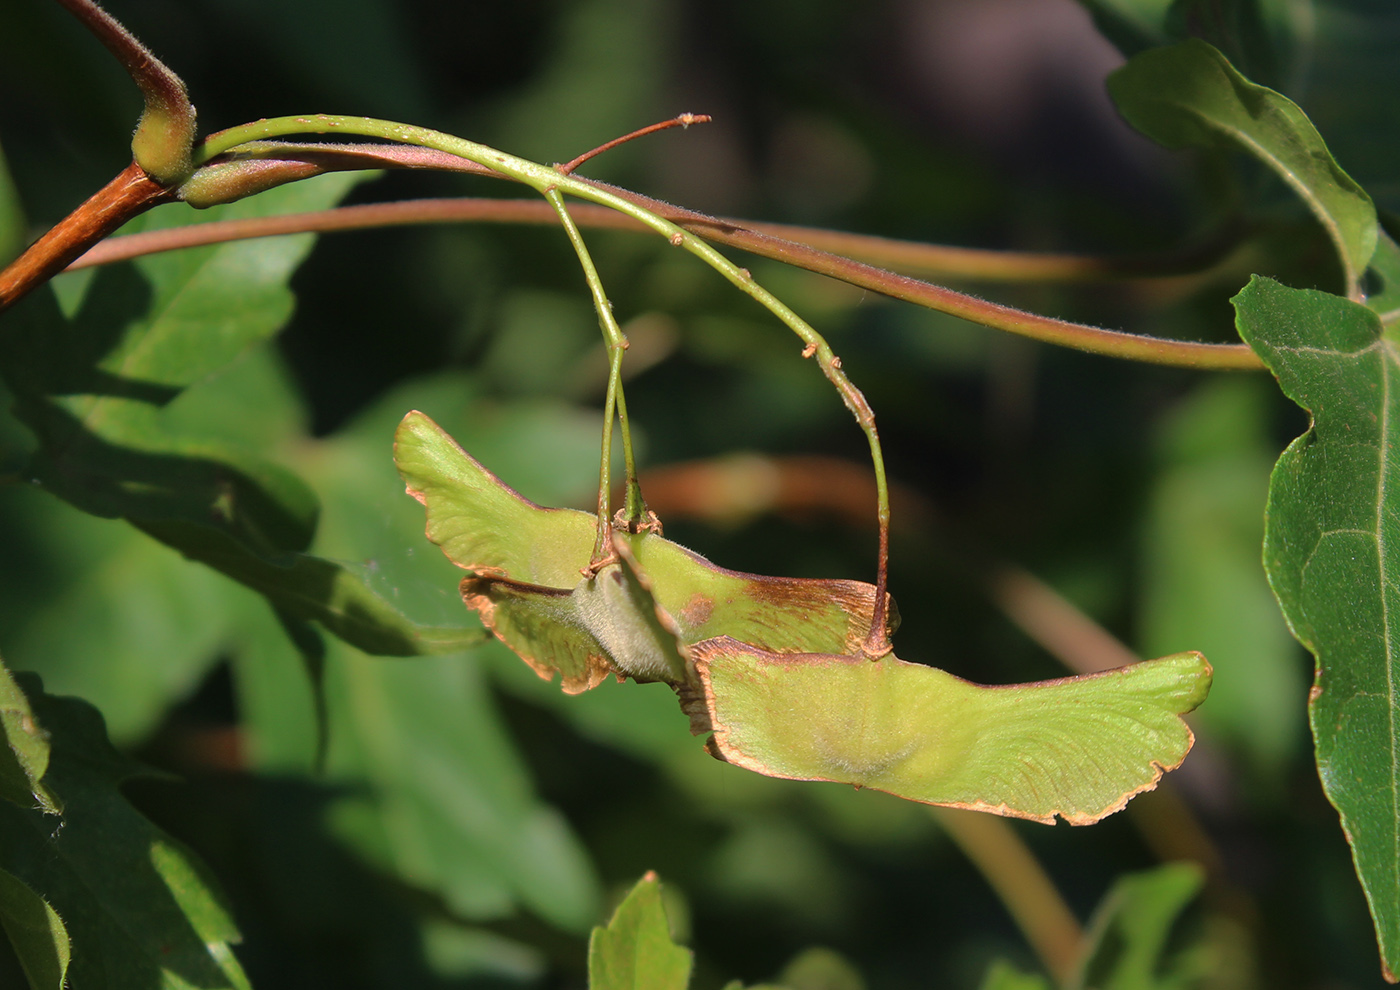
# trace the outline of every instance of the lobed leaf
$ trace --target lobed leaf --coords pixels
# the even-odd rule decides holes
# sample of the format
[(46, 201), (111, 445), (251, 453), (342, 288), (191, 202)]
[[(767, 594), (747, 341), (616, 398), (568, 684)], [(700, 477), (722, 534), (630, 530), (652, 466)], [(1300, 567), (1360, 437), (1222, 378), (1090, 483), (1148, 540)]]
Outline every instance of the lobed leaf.
[(1108, 89), (1120, 112), (1135, 128), (1167, 147), (1227, 144), (1248, 152), (1277, 173), (1307, 205), (1334, 243), (1351, 293), (1374, 254), (1377, 240), (1377, 215), (1370, 196), (1335, 162), (1319, 133), (1300, 108), (1286, 97), (1243, 77), (1218, 50), (1201, 40), (1189, 39), (1178, 44), (1142, 52), (1108, 77)]
[[(315, 621), (368, 651), (392, 655), (456, 651), (480, 641), (479, 630), (435, 629), (414, 623), (365, 585), (359, 574), (339, 563), (306, 554), (320, 514), (317, 496), (298, 475), (264, 457), (263, 447), (236, 436), (242, 431), (206, 421), (210, 405), (183, 401), (190, 391), (281, 330), (295, 303), (287, 282), (314, 242), (309, 234), (148, 256), (133, 264), (59, 279), (56, 293), (40, 291), (17, 307), (0, 328), (0, 370), (16, 396), (15, 413), (35, 433), (40, 447), (26, 471), (51, 492), (89, 513), (127, 519), (151, 536), (253, 588), (290, 614)], [(341, 175), (286, 187), (215, 211), (226, 218), (322, 208), (336, 203), (359, 177)], [(155, 211), (127, 228), (142, 229), (190, 222), (195, 212), (178, 204)], [(265, 413), (262, 398), (253, 398), (246, 416), (255, 421)]]
[(589, 941), (588, 962), (590, 990), (685, 990), (688, 984), (692, 962), (692, 953), (672, 941), (662, 900), (659, 880), (654, 872), (648, 872), (633, 888), (616, 910), (606, 927), (594, 927)]
[(1155, 787), (1162, 773), (1179, 765), (1191, 747), (1193, 734), (1180, 717), (1203, 702), (1210, 685), (1210, 666), (1200, 654), (1186, 653), (1091, 675), (1003, 687), (979, 686), (932, 667), (903, 662), (892, 654), (873, 662), (861, 656), (771, 654), (725, 636), (694, 645), (691, 649), (703, 696), (690, 707), (694, 724), (714, 731), (709, 747), (714, 756), (770, 776), (846, 783), (883, 790), (907, 799), (1053, 823), (1056, 814), (1073, 824), (1089, 824), (1122, 808), (1132, 796)]
[(63, 920), (75, 948), (68, 974), (73, 986), (193, 986), (247, 990), (249, 984), (229, 947), (240, 935), (215, 888), (194, 856), (139, 813), (120, 792), (122, 783), (148, 772), (116, 751), (106, 737), (100, 714), (85, 702), (47, 695), (33, 675), (20, 675), (15, 679), (51, 736), (52, 756), (45, 779), (65, 798), (61, 827), (42, 811), (0, 804), (0, 840), (4, 869), (47, 901)]
[[(383, 871), (420, 890), (432, 892), (454, 916), (472, 920), (508, 918), (522, 907), (558, 928), (582, 933), (596, 916), (599, 898), (598, 879), (580, 840), (557, 810), (541, 801), (531, 786), (529, 770), (509, 737), (480, 666), (452, 658), (422, 658), (411, 664), (388, 664), (333, 641), (326, 645), (326, 702), (330, 725), (327, 776), (350, 791), (331, 809), (331, 822), (338, 837)], [(239, 676), (258, 676), (245, 667)]]
[(1393, 981), (1400, 968), (1400, 727), (1397, 723), (1400, 689), (1400, 571), (1400, 356), (1374, 310), (1315, 290), (1290, 289), (1258, 275), (1234, 298), (1239, 332), (1275, 374), (1284, 393), (1312, 414), (1312, 426), (1283, 452), (1271, 476), (1264, 548), (1265, 569), (1293, 634), (1316, 656), (1316, 673), (1308, 707), (1323, 790), (1338, 811), (1374, 919), (1385, 974)]

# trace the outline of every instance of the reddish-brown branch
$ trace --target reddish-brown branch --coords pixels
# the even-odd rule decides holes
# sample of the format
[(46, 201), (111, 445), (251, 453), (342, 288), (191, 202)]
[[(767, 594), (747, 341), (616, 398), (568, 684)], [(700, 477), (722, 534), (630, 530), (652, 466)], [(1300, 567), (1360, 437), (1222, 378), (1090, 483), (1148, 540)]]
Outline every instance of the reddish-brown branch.
[[(1232, 227), (1201, 243), (1159, 252), (1118, 255), (1055, 254), (970, 248), (904, 241), (878, 236), (781, 224), (712, 218), (670, 207), (675, 219), (701, 218), (736, 228), (745, 228), (907, 274), (928, 274), (988, 281), (1039, 282), (1085, 282), (1197, 274), (1227, 253), (1238, 241), (1240, 231)], [(375, 167), (453, 171), (503, 178), (500, 173), (468, 160), (436, 150), (403, 144), (263, 141), (246, 144), (211, 164), (262, 162), (268, 169), (286, 168), (284, 181), (292, 181), (320, 171), (334, 171)], [(614, 190), (668, 218), (667, 204), (620, 190)], [(545, 203), (535, 206), (539, 222), (552, 225), (557, 219)], [(639, 225), (628, 223), (630, 229), (642, 229)], [(585, 207), (596, 213), (601, 207)], [(312, 168), (297, 168), (296, 162)]]
[(44, 235), (0, 273), (0, 311), (6, 309), (33, 289), (61, 271), (93, 245), (131, 219), (155, 205), (172, 197), (171, 192), (149, 177), (141, 167), (132, 163), (115, 178)]
[(656, 123), (614, 139), (578, 156), (567, 163), (556, 165), (555, 168), (562, 174), (569, 175), (587, 161), (607, 151), (638, 138), (667, 129), (678, 127), (687, 128), (693, 124), (710, 122), (712, 118), (708, 115), (685, 113), (674, 118)]
[(73, 13), (83, 24), (123, 65), (141, 90), (146, 102), (170, 110), (182, 110), (193, 114), (183, 81), (157, 58), (122, 25), (95, 3), (90, 0), (58, 0), (61, 6)]
[[(1160, 364), (1217, 369), (1258, 370), (1264, 366), (1246, 345), (1213, 344), (1148, 337), (1058, 320), (981, 299), (923, 281), (893, 273), (767, 233), (769, 225), (714, 218), (612, 187), (604, 187), (711, 241), (732, 246), (828, 276), (892, 297), (1046, 342), (1090, 352)], [(321, 213), (225, 222), (149, 235), (127, 244), (124, 238), (99, 247), (79, 265), (103, 264), (155, 250), (166, 250), (241, 238), (298, 232), (352, 229), (399, 223), (451, 222), (556, 223), (548, 204), (534, 201), (454, 199), (346, 207)], [(569, 209), (580, 226), (643, 230), (642, 224), (605, 207), (577, 203)]]

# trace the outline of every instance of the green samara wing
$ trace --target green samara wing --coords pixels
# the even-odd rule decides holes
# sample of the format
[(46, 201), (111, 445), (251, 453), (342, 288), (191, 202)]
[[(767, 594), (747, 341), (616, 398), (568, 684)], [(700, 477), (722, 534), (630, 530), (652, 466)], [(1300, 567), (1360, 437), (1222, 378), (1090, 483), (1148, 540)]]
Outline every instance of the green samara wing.
[(710, 751), (720, 758), (770, 776), (851, 783), (927, 803), (981, 810), (1050, 823), (1057, 814), (1073, 824), (1088, 824), (1122, 808), (1133, 795), (1154, 787), (1162, 772), (1179, 766), (1193, 743), (1192, 733), (1180, 717), (1204, 700), (1211, 678), (1210, 666), (1200, 654), (1186, 653), (1091, 675), (1001, 687), (977, 686), (938, 669), (902, 661), (891, 654), (875, 662), (857, 656), (772, 654), (725, 637), (689, 647), (703, 692), (686, 706), (697, 729), (713, 729)]
[(597, 685), (608, 672), (677, 684), (684, 679), (668, 637), (687, 643), (726, 634), (774, 652), (844, 652), (856, 649), (869, 631), (875, 588), (862, 582), (771, 577), (730, 571), (654, 533), (614, 534), (614, 552), (626, 560), (600, 569), (594, 579), (584, 576), (596, 534), (596, 517), (576, 510), (543, 508), (524, 499), (473, 459), (425, 414), (411, 411), (396, 432), (396, 460), (409, 492), (427, 508), (427, 535), (454, 563), (472, 573), (460, 586), (464, 599), (503, 642), (546, 678), (559, 670), (565, 691), (576, 692)]
[(469, 571), (506, 576), (513, 580), (552, 588), (571, 589), (579, 581), (580, 571), (588, 562), (595, 535), (595, 517), (575, 510), (542, 508), (521, 496), (463, 451), (446, 432), (422, 412), (412, 411), (405, 416), (395, 434), (395, 462), (410, 494), (426, 507), (428, 540), (439, 546), (451, 561)]

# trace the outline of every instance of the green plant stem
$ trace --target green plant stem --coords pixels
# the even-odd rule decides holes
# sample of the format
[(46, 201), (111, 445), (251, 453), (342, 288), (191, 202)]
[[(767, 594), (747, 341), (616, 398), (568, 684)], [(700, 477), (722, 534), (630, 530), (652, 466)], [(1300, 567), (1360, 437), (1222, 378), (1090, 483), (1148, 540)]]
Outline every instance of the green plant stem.
[(613, 350), (609, 356), (609, 371), (604, 408), (604, 423), (600, 449), (600, 475), (597, 514), (598, 519), (594, 547), (588, 564), (583, 572), (586, 577), (593, 577), (599, 567), (612, 556), (610, 511), (612, 428), (619, 392), (621, 364), (621, 350)]
[[(645, 509), (637, 479), (636, 464), (620, 374), (622, 355), (629, 345), (618, 323), (588, 248), (561, 195), (555, 188), (545, 192), (545, 198), (558, 216), (576, 252), (591, 294), (609, 356), (609, 374), (607, 390), (611, 402), (615, 397), (618, 419), (621, 430), (626, 476), (626, 494), (624, 502), (624, 517), (630, 529), (644, 522)], [(611, 553), (606, 535), (611, 525), (610, 491), (610, 466), (606, 461), (611, 445), (613, 418), (609, 413), (606, 418), (602, 448), (605, 461), (600, 466), (600, 488), (598, 497), (599, 527), (594, 563)]]
[[(429, 147), (474, 161), (535, 189), (544, 196), (556, 190), (620, 211), (705, 261), (785, 323), (805, 343), (804, 355), (815, 356), (824, 374), (831, 381), (867, 436), (877, 479), (879, 542), (876, 603), (865, 652), (873, 658), (890, 652), (887, 630), (888, 494), (883, 458), (872, 412), (866, 400), (841, 369), (841, 362), (818, 332), (753, 280), (749, 272), (728, 260), (704, 240), (607, 189), (480, 144), (418, 126), (368, 118), (322, 115), (266, 119), (213, 134), (194, 152), (197, 165), (248, 142), (304, 133), (343, 133)], [(610, 386), (610, 399), (616, 391)]]
[[(629, 193), (625, 197), (707, 239), (826, 275), (875, 292), (1039, 341), (1115, 358), (1204, 370), (1262, 370), (1263, 364), (1244, 344), (1213, 344), (1148, 337), (1050, 318), (980, 299), (910, 277), (898, 275), (800, 242), (807, 229), (711, 218)], [(358, 205), (314, 213), (231, 221), (123, 236), (100, 243), (72, 267), (104, 264), (160, 250), (169, 250), (235, 239), (311, 231), (361, 229), (391, 224), (473, 222), (554, 224), (557, 220), (547, 204), (534, 201), (462, 198)], [(586, 204), (573, 207), (573, 217), (582, 226), (612, 229), (647, 229), (640, 221), (609, 208)], [(812, 230), (814, 244), (824, 233), (843, 238), (858, 236)], [(800, 238), (796, 242), (773, 235), (783, 229)]]
[(1055, 981), (1063, 986), (1074, 972), (1081, 954), (1084, 938), (1082, 928), (1035, 856), (1005, 820), (981, 812), (935, 807), (930, 809), (934, 817), (953, 841), (984, 877)]

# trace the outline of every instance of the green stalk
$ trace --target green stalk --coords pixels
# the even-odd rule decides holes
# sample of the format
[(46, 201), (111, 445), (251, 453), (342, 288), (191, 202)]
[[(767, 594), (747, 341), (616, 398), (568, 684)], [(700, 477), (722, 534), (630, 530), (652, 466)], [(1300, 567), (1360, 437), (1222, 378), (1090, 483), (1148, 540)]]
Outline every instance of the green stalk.
[[(618, 324), (593, 260), (579, 229), (569, 213), (562, 196), (556, 189), (549, 189), (544, 196), (558, 215), (575, 250), (591, 293), (609, 355), (609, 370), (608, 392), (616, 396), (617, 415), (621, 430), (627, 483), (624, 507), (624, 517), (629, 528), (635, 528), (645, 522), (645, 505), (641, 495), (620, 372), (622, 353), (628, 348), (628, 343)], [(610, 523), (610, 493), (609, 464), (600, 465), (599, 516), (599, 549), (603, 549), (605, 532)], [(613, 419), (609, 415), (604, 425), (604, 451), (610, 448)]]
[[(322, 115), (264, 119), (211, 135), (195, 153), (195, 164), (201, 164), (244, 143), (306, 133), (336, 133), (375, 138), (428, 147), (474, 161), (537, 190), (543, 196), (555, 191), (607, 206), (633, 218), (703, 260), (785, 323), (805, 343), (804, 356), (813, 356), (865, 433), (870, 447), (877, 483), (877, 519), (879, 530), (876, 603), (864, 652), (873, 659), (888, 653), (887, 614), (889, 503), (885, 467), (873, 413), (864, 397), (841, 369), (841, 362), (821, 335), (778, 299), (755, 282), (749, 272), (733, 263), (696, 235), (626, 199), (550, 167), (519, 158), (487, 146), (423, 127), (370, 118)], [(606, 413), (611, 417), (617, 395), (611, 380)], [(614, 352), (614, 363), (619, 363), (620, 352)]]
[(611, 351), (609, 359), (609, 374), (605, 400), (603, 433), (600, 448), (600, 476), (597, 513), (598, 519), (594, 547), (590, 560), (583, 573), (587, 577), (593, 577), (601, 566), (612, 557), (610, 499), (612, 426), (616, 411), (619, 393), (622, 350)]

